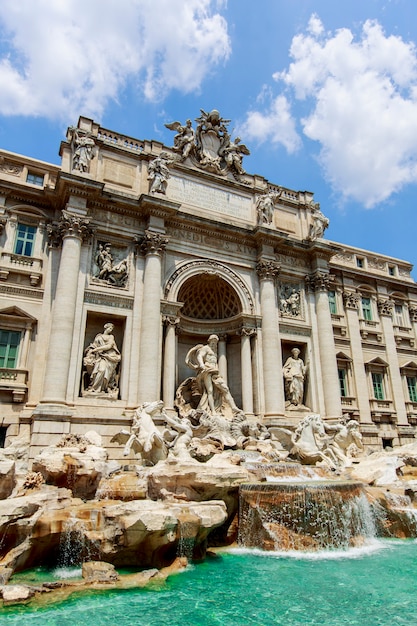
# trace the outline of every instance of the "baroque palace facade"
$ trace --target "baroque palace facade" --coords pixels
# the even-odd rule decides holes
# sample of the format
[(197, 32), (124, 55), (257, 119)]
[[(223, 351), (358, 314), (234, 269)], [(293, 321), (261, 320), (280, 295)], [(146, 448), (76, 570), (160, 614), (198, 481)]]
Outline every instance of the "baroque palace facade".
[(417, 285), (410, 276), (410, 263), (326, 240), (323, 234), (329, 223), (310, 192), (289, 190), (242, 169), (247, 147), (229, 135), (228, 124), (217, 111), (203, 112), (195, 122), (167, 124), (174, 133), (172, 148), (155, 141), (140, 141), (105, 129), (83, 116), (60, 146), (61, 166), (0, 150), (0, 352), (1, 446), (20, 436), (30, 437), (32, 458), (43, 445), (56, 442), (64, 433), (100, 432), (112, 458), (120, 458), (120, 447), (110, 441), (114, 434), (131, 424), (133, 412), (140, 404), (162, 399), (167, 414), (176, 412), (179, 386), (193, 374), (190, 351), (216, 334), (218, 369), (237, 406), (251, 419), (267, 426), (294, 427), (305, 414), (316, 412), (331, 423), (341, 418), (358, 420), (365, 445), (375, 449), (414, 441), (417, 418)]

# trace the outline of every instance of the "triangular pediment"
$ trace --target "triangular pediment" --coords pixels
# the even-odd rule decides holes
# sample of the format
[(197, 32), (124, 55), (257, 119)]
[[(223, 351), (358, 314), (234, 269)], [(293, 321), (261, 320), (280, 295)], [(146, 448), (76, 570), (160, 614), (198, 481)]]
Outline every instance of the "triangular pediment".
[(8, 308), (0, 310), (0, 319), (3, 318), (25, 321), (33, 323), (37, 321), (37, 319), (16, 306), (13, 306)]

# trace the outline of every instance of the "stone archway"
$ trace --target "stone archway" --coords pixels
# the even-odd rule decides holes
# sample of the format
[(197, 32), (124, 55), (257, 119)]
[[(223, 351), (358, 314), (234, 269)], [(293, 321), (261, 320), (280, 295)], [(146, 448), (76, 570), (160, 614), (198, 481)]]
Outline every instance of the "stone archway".
[[(173, 317), (165, 316), (166, 327), (164, 357), (164, 376), (168, 380), (172, 380), (168, 365), (169, 361), (167, 357), (175, 352), (175, 388), (193, 373), (184, 361), (189, 350), (197, 344), (206, 342), (210, 334), (217, 334), (220, 340), (218, 346), (218, 359), (220, 373), (227, 382), (237, 404), (243, 407), (242, 378), (248, 379), (248, 387), (251, 400), (245, 403), (249, 413), (253, 413), (251, 362), (251, 332), (244, 334), (247, 329), (254, 333), (257, 325), (257, 320), (254, 314), (254, 300), (248, 287), (239, 275), (229, 268), (216, 261), (206, 260), (199, 260), (185, 263), (174, 271), (166, 285), (164, 306), (166, 310), (175, 310), (175, 321), (177, 332), (175, 338), (175, 351), (173, 347)], [(172, 386), (167, 387), (166, 394), (164, 384), (164, 402), (172, 397)], [(242, 355), (242, 341), (245, 345), (245, 358), (243, 364)]]

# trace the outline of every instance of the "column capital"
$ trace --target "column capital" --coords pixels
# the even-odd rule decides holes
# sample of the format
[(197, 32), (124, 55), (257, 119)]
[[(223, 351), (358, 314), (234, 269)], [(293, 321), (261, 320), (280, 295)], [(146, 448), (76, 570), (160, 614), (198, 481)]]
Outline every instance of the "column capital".
[(169, 238), (163, 234), (147, 230), (146, 229), (144, 236), (136, 238), (138, 248), (142, 254), (146, 256), (150, 254), (154, 254), (159, 255), (165, 251), (166, 247), (169, 242)]
[(388, 298), (379, 298), (377, 301), (377, 305), (379, 314), (387, 316), (392, 317), (393, 313), (394, 305), (394, 301)]
[(307, 291), (328, 291), (333, 287), (334, 277), (327, 272), (319, 271), (310, 274), (305, 276), (305, 283)]
[(345, 308), (350, 309), (354, 309), (358, 310), (359, 303), (361, 299), (361, 294), (357, 292), (344, 291), (342, 295)]
[(176, 316), (171, 314), (165, 314), (163, 315), (162, 316), (162, 320), (165, 326), (172, 326), (176, 327), (179, 325), (180, 321), (179, 317)]
[(67, 237), (72, 237), (80, 239), (83, 243), (89, 241), (93, 233), (93, 229), (90, 224), (90, 219), (83, 216), (75, 215), (63, 209), (60, 220), (47, 224), (47, 230), (50, 247), (61, 247), (63, 240)]
[(410, 320), (413, 322), (417, 322), (417, 304), (410, 304), (408, 308), (409, 312)]
[(255, 336), (257, 333), (257, 329), (252, 327), (242, 327), (238, 332), (239, 335), (249, 337)]
[(279, 263), (273, 260), (264, 259), (260, 258), (257, 263), (256, 267), (256, 271), (258, 275), (261, 280), (273, 280), (279, 275), (281, 267), (280, 267)]

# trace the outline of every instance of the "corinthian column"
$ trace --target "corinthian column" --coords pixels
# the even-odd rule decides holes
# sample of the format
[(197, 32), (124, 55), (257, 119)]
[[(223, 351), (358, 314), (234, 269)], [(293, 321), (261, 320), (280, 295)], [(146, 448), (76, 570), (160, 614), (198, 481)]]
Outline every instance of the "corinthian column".
[(43, 396), (42, 403), (65, 404), (67, 388), (74, 328), (74, 322), (77, 303), (77, 289), (80, 266), (81, 244), (89, 239), (92, 233), (88, 219), (72, 214), (64, 209), (60, 221), (49, 226), (48, 230), (51, 246), (57, 247), (62, 244), (62, 249), (55, 294), (48, 351), (47, 356)]
[(251, 337), (256, 333), (255, 329), (249, 328), (243, 328), (241, 331), (241, 362), (242, 394), (242, 408), (246, 415), (253, 415), (253, 384), (252, 369), (251, 346)]
[(260, 280), (260, 298), (262, 318), (262, 354), (264, 381), (265, 411), (265, 417), (283, 415), (285, 406), (282, 378), (282, 355), (279, 331), (277, 302), (276, 301), (275, 279), (281, 269), (275, 261), (261, 259), (255, 267)]
[(161, 360), (160, 356), (161, 334), (161, 276), (162, 272), (161, 263), (161, 256), (168, 242), (168, 238), (158, 233), (147, 230), (141, 244), (141, 250), (145, 255), (144, 283), (143, 292), (142, 319), (140, 337), (140, 351), (138, 397), (139, 404), (148, 401), (154, 401), (160, 399), (160, 385), (161, 377), (160, 366)]
[(392, 386), (392, 391), (395, 408), (397, 415), (397, 424), (400, 426), (408, 426), (408, 420), (405, 405), (405, 401), (402, 382), (401, 378), (400, 367), (394, 333), (392, 318), (394, 306), (394, 302), (388, 298), (380, 298), (377, 303), (379, 313), (384, 335), (385, 341), (387, 359), (389, 364), (390, 374)]
[(318, 271), (312, 275), (306, 277), (306, 285), (307, 289), (313, 289), (315, 294), (318, 337), (321, 371), (321, 375), (326, 413), (326, 417), (342, 417), (342, 409), (340, 395), (340, 387), (338, 377), (336, 353), (334, 340), (332, 323), (328, 297), (328, 290), (331, 286), (331, 276), (327, 273)]
[(355, 381), (356, 393), (356, 399), (359, 411), (361, 423), (372, 423), (369, 400), (369, 394), (368, 383), (364, 363), (358, 311), (361, 296), (359, 292), (344, 291), (343, 296), (350, 341), (353, 365), (353, 376)]

